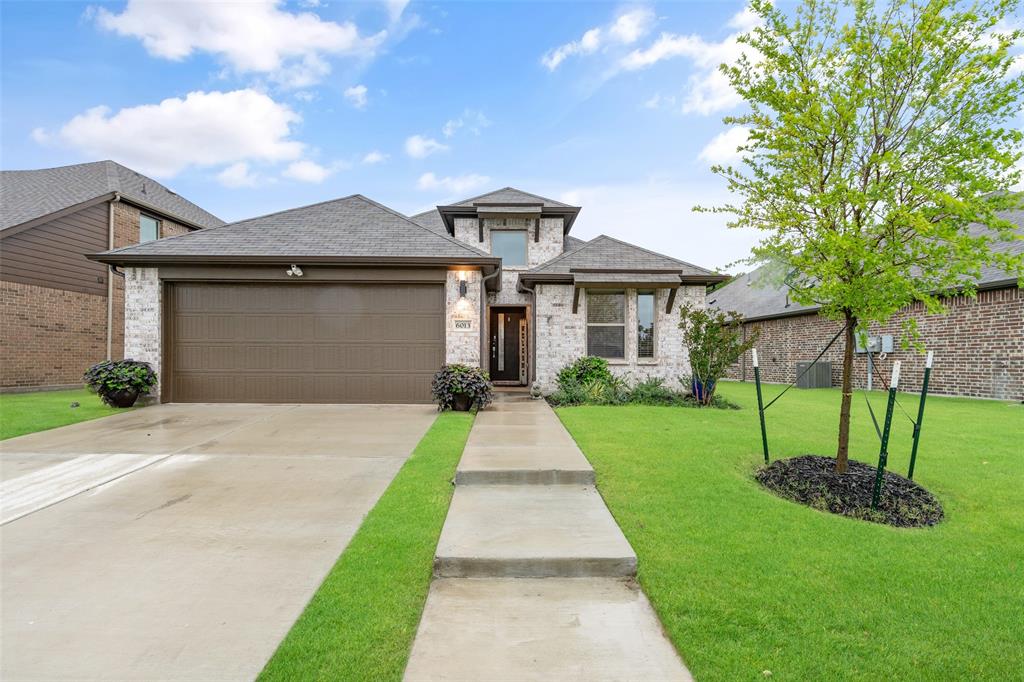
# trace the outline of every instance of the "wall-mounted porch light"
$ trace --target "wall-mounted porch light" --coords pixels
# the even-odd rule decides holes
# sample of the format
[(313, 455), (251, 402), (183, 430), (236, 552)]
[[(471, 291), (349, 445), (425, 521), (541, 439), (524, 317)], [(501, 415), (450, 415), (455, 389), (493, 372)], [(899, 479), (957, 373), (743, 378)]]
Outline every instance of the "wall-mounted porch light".
[(459, 298), (465, 298), (468, 292), (468, 283), (465, 279), (459, 281)]

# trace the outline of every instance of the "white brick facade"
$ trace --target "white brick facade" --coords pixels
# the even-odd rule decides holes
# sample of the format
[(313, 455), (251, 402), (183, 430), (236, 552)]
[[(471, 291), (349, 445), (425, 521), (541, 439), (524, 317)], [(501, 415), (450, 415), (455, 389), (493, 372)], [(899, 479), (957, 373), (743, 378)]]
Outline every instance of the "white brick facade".
[[(610, 360), (609, 364), (613, 373), (632, 382), (651, 377), (662, 378), (672, 388), (681, 389), (690, 370), (688, 358), (682, 344), (682, 334), (678, 326), (680, 307), (685, 301), (703, 308), (705, 299), (703, 286), (684, 286), (679, 289), (670, 312), (665, 312), (670, 291), (663, 289), (656, 290), (655, 358), (637, 359), (637, 337), (636, 289), (626, 289), (626, 358), (622, 360)], [(577, 313), (572, 312), (574, 286), (566, 284), (550, 285), (539, 284), (537, 288), (536, 353), (537, 379), (545, 392), (554, 390), (557, 372), (567, 364), (586, 354), (586, 290), (581, 290)]]
[[(480, 271), (456, 271), (452, 270), (447, 272), (446, 287), (446, 362), (480, 366), (481, 332), (481, 294), (482, 284)], [(460, 281), (465, 281), (467, 290), (465, 297), (460, 295)]]
[(125, 268), (125, 343), (124, 352), (125, 358), (147, 362), (152, 366), (158, 377), (158, 384), (150, 392), (151, 400), (159, 402), (159, 383), (162, 379), (161, 369), (162, 321), (162, 286), (156, 268)]

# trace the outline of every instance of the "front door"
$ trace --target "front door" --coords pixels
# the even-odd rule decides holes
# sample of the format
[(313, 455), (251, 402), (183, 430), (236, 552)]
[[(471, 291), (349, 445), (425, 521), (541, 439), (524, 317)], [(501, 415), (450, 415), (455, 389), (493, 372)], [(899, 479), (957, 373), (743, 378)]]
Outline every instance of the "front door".
[(525, 368), (524, 357), (526, 338), (526, 319), (524, 310), (520, 308), (490, 308), (490, 376), (492, 381), (505, 382), (525, 383)]

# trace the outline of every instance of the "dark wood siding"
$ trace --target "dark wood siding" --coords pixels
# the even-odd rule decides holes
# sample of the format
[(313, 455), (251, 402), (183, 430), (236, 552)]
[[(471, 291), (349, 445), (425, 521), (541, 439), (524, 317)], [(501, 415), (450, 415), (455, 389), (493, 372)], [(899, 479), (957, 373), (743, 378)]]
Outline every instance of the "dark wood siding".
[(83, 293), (106, 295), (106, 266), (86, 259), (85, 254), (102, 252), (108, 249), (109, 204), (104, 202), (3, 237), (0, 241), (0, 279), (8, 281)]
[(430, 379), (445, 360), (444, 287), (436, 284), (227, 284), (179, 282), (168, 285), (167, 338), (164, 373), (172, 379), (166, 399), (176, 402), (233, 402), (400, 403), (430, 402)]

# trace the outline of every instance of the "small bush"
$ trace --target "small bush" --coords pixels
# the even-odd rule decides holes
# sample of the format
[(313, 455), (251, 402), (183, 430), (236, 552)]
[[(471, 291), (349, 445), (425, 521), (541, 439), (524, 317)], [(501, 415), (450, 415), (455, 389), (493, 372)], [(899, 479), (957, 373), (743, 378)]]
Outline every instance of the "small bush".
[(105, 361), (92, 366), (84, 374), (83, 379), (87, 387), (99, 396), (104, 403), (113, 406), (117, 406), (113, 398), (113, 394), (128, 391), (133, 391), (140, 395), (147, 392), (157, 384), (157, 376), (150, 364), (145, 362), (127, 359), (118, 361)]
[(685, 399), (685, 395), (680, 392), (672, 390), (664, 385), (664, 379), (655, 377), (650, 377), (640, 381), (630, 391), (628, 402), (636, 404), (653, 405), (674, 405), (681, 404)]
[(431, 387), (433, 398), (438, 404), (439, 411), (453, 409), (457, 395), (462, 394), (469, 396), (472, 406), (479, 408), (485, 407), (493, 401), (493, 386), (490, 381), (488, 373), (479, 368), (462, 364), (449, 364), (442, 367), (433, 378)]
[(615, 379), (608, 366), (607, 360), (594, 356), (585, 356), (579, 358), (559, 371), (556, 380), (559, 389), (566, 389), (574, 386), (584, 386), (595, 381), (611, 382)]

